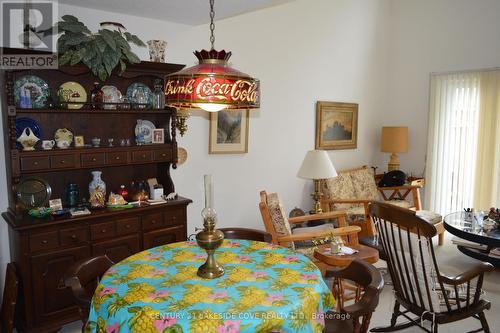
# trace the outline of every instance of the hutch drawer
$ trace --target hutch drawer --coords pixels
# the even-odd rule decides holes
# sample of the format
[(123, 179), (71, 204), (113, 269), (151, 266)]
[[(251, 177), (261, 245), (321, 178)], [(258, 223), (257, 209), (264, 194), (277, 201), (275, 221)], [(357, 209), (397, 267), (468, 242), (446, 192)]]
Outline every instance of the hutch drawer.
[(135, 162), (148, 162), (152, 161), (152, 152), (150, 151), (136, 151), (132, 152), (132, 161)]
[(153, 153), (153, 157), (154, 161), (167, 161), (171, 159), (172, 158), (172, 154), (171, 150), (167, 149), (162, 149), (160, 150), (155, 150)]
[(142, 225), (144, 230), (158, 229), (159, 228), (163, 225), (163, 220), (162, 213), (155, 213), (157, 214), (152, 214), (146, 215), (142, 217)]
[(111, 152), (106, 154), (106, 163), (111, 165), (114, 164), (120, 164), (127, 163), (128, 161), (127, 154), (128, 156), (127, 152)]
[(81, 154), (81, 167), (105, 165), (104, 164), (105, 158), (105, 154), (103, 153), (90, 153), (86, 154)]
[(140, 219), (139, 217), (135, 217), (133, 218), (124, 219), (118, 220), (116, 222), (116, 233), (118, 236), (125, 235), (138, 232), (140, 229)]
[(22, 157), (20, 158), (21, 166), (21, 170), (24, 171), (31, 171), (36, 170), (49, 169), (49, 165), (50, 165), (48, 156), (39, 156), (35, 157)]
[(100, 223), (95, 225), (91, 225), (90, 230), (91, 238), (92, 240), (96, 240), (114, 237), (116, 235), (115, 228), (115, 223), (113, 222), (108, 222), (106, 223)]
[(46, 250), (56, 248), (59, 246), (59, 240), (57, 231), (52, 231), (54, 232), (50, 232), (39, 234), (34, 234), (29, 237), (30, 249), (31, 252), (34, 252), (42, 250)]
[(55, 169), (70, 168), (74, 168), (75, 166), (75, 155), (71, 154), (66, 154), (68, 155), (58, 155), (50, 156), (50, 164), (51, 168)]
[(184, 215), (185, 217), (183, 210), (178, 209), (174, 209), (164, 214), (164, 221), (165, 225), (174, 225), (182, 223), (185, 220)]
[(61, 229), (59, 233), (60, 235), (60, 242), (62, 246), (68, 245), (72, 245), (87, 241), (88, 241), (88, 228), (86, 227), (75, 227), (77, 228), (73, 228)]

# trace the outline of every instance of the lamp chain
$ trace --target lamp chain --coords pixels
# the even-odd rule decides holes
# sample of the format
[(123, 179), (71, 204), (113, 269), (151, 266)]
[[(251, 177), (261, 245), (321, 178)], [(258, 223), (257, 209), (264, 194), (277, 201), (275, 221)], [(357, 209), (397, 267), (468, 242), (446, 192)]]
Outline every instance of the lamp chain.
[(214, 31), (215, 27), (214, 20), (215, 13), (214, 8), (214, 0), (210, 0), (210, 19), (211, 21), (210, 26), (211, 34), (210, 38), (211, 46), (212, 51), (214, 48), (214, 44), (215, 40)]

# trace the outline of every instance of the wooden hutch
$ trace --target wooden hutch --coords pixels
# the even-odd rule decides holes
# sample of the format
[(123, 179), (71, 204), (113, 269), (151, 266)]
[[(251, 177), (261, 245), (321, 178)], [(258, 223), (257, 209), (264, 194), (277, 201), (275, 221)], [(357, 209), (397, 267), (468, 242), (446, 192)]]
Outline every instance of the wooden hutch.
[[(135, 208), (93, 210), (91, 216), (32, 218), (16, 202), (15, 185), (25, 177), (39, 177), (48, 182), (52, 189), (52, 198), (64, 198), (67, 183), (77, 183), (81, 197), (88, 197), (88, 185), (92, 178), (90, 171), (100, 170), (107, 187), (107, 193), (133, 181), (156, 177), (167, 194), (175, 191), (170, 175), (170, 167), (176, 168), (177, 154), (175, 110), (167, 108), (163, 110), (115, 110), (103, 109), (93, 110), (87, 105), (80, 109), (47, 108), (43, 109), (21, 109), (16, 107), (14, 99), (14, 82), (23, 75), (36, 75), (48, 83), (52, 96), (57, 96), (57, 89), (63, 82), (74, 81), (79, 83), (86, 89), (89, 98), (95, 79), (84, 65), (48, 70), (19, 70), (3, 72), (2, 87), (6, 94), (2, 105), (9, 205), (8, 210), (2, 214), (9, 227), (11, 259), (16, 265), (20, 276), (20, 294), (16, 316), (17, 330), (23, 332), (53, 332), (59, 330), (62, 325), (79, 319), (77, 308), (73, 303), (71, 292), (65, 288), (61, 279), (66, 269), (75, 261), (95, 255), (107, 254), (115, 263), (141, 250), (186, 239), (186, 209), (191, 200), (181, 197), (168, 203)], [(83, 135), (87, 144), (93, 136), (101, 138), (101, 148), (78, 148), (41, 150), (38, 143), (35, 151), (21, 151), (16, 142), (16, 117), (28, 117), (38, 122), (43, 129), (44, 136), (41, 140), (53, 139), (54, 133), (58, 128), (68, 128), (76, 135)], [(104, 84), (116, 86), (124, 95), (128, 86), (135, 82), (141, 82), (153, 89), (153, 81), (179, 69), (184, 65), (162, 63), (142, 62), (135, 65), (129, 65), (121, 77), (114, 73)], [(135, 127), (138, 119), (148, 120), (165, 131), (165, 144), (134, 146)], [(119, 141), (123, 138), (130, 138), (132, 146), (120, 146)], [(107, 147), (107, 138), (114, 138), (114, 147)]]

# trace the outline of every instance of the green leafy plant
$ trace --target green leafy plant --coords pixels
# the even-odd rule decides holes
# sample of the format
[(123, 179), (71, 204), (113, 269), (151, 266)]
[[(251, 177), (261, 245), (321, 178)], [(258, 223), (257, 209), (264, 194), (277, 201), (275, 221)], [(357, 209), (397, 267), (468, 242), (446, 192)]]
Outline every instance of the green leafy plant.
[(52, 34), (56, 31), (62, 33), (58, 39), (57, 43), (57, 47), (59, 55), (59, 65), (75, 65), (81, 62), (87, 66), (101, 81), (105, 81), (111, 74), (115, 67), (120, 66), (120, 75), (126, 69), (127, 63), (132, 64), (141, 62), (136, 54), (131, 51), (130, 42), (141, 47), (147, 46), (137, 36), (127, 32), (116, 31), (107, 29), (100, 29), (97, 33), (93, 33), (81, 22), (75, 17), (71, 15), (63, 15), (61, 21), (57, 22), (55, 26), (45, 31), (46, 35)]

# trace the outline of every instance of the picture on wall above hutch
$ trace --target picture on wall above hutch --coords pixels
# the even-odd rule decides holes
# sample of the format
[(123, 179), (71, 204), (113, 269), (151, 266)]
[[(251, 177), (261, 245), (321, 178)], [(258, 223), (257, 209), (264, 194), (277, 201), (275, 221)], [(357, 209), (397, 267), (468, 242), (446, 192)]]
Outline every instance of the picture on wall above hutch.
[(8, 225), (12, 261), (18, 268), (21, 289), (16, 325), (19, 332), (39, 332), (56, 331), (66, 324), (80, 319), (70, 291), (61, 282), (66, 269), (75, 261), (97, 255), (106, 254), (112, 261), (117, 262), (141, 250), (187, 239), (186, 212), (190, 199), (177, 196), (173, 200), (163, 201), (161, 194), (177, 193), (170, 174), (171, 167), (176, 169), (178, 160), (178, 150), (176, 138), (176, 110), (155, 102), (156, 90), (161, 89), (165, 75), (180, 70), (184, 65), (154, 62), (142, 62), (128, 66), (122, 75), (112, 74), (101, 86), (85, 65), (63, 66), (57, 69), (19, 70), (5, 70), (1, 82), (4, 95), (2, 109), (9, 206), (2, 216)]

